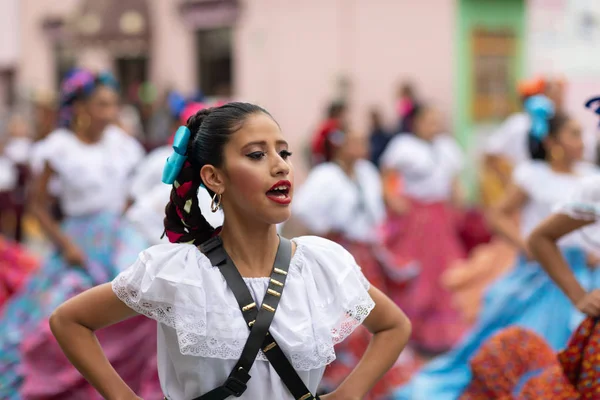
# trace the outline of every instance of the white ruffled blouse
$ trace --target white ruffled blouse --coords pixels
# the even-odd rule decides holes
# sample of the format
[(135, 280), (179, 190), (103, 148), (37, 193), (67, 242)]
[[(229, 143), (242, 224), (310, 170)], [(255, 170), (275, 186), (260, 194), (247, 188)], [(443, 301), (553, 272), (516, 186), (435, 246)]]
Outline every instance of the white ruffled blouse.
[(575, 191), (572, 194), (568, 200), (558, 205), (555, 210), (556, 212), (568, 215), (574, 219), (585, 221), (596, 221), (600, 219), (600, 175), (596, 175), (582, 180)]
[(403, 178), (404, 195), (425, 202), (447, 201), (451, 198), (453, 181), (457, 178), (464, 166), (462, 151), (453, 137), (447, 134), (440, 134), (430, 142), (424, 140), (412, 134), (403, 134), (395, 137), (389, 144), (382, 156), (381, 163), (383, 168), (396, 170)]
[[(582, 181), (589, 177), (600, 176), (600, 170), (594, 165), (583, 163), (577, 165), (573, 174), (558, 173), (552, 170), (546, 162), (536, 160), (518, 164), (513, 173), (513, 183), (527, 194), (528, 200), (524, 206), (520, 217), (521, 233), (523, 237), (529, 236), (536, 226), (551, 214), (557, 206), (573, 196)], [(580, 241), (575, 234), (563, 236), (559, 244), (566, 246), (580, 246)]]
[[(240, 356), (249, 334), (247, 326), (232, 292), (218, 269), (195, 246), (188, 244), (161, 244), (143, 251), (132, 266), (117, 276), (112, 283), (113, 290), (122, 301), (137, 312), (158, 321), (158, 371), (163, 392), (170, 400), (188, 400), (201, 395), (224, 383)], [(368, 292), (370, 286), (351, 254), (334, 242), (319, 237), (307, 236), (293, 239), (296, 249), (291, 261), (285, 288), (271, 326), (270, 331), (300, 376), (312, 393), (316, 392), (326, 366), (335, 359), (334, 345), (341, 342), (363, 322), (375, 305)], [(294, 399), (262, 352), (260, 352), (250, 372), (251, 378), (241, 399)], [(260, 306), (268, 285), (269, 278), (243, 278), (256, 302)]]

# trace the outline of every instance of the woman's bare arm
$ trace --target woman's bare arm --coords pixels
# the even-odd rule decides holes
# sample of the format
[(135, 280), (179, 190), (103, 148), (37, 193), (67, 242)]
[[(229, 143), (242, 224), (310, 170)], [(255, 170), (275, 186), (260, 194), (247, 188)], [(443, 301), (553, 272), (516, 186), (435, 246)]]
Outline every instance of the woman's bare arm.
[(519, 227), (514, 218), (517, 212), (521, 210), (528, 200), (528, 196), (522, 189), (512, 183), (508, 188), (503, 198), (498, 205), (491, 210), (488, 216), (490, 224), (494, 230), (513, 244), (523, 251), (528, 252), (526, 243), (520, 232)]
[(70, 361), (90, 383), (107, 400), (121, 400), (140, 399), (135, 394), (119, 376), (106, 357), (93, 331), (115, 324), (138, 314), (125, 305), (114, 293), (110, 282), (91, 289), (69, 300), (54, 311), (50, 318), (50, 327), (60, 346)]
[(371, 287), (369, 293), (376, 305), (364, 322), (364, 326), (373, 334), (370, 344), (358, 364), (336, 391), (329, 395), (323, 397), (324, 400), (347, 399), (362, 399), (375, 384), (394, 364), (408, 342), (411, 332), (411, 323), (405, 314), (385, 295), (375, 287)]
[(50, 180), (56, 174), (47, 163), (41, 175), (34, 180), (30, 193), (29, 208), (31, 212), (38, 220), (42, 228), (56, 246), (63, 251), (67, 249), (71, 244), (71, 240), (63, 233), (58, 225), (49, 212), (49, 206), (51, 202), (50, 196), (48, 192), (48, 188)]
[(533, 255), (539, 262), (551, 278), (562, 290), (575, 305), (585, 296), (586, 292), (576, 279), (574, 274), (569, 267), (560, 250), (557, 243), (560, 238), (568, 234), (594, 222), (575, 219), (563, 214), (553, 214), (536, 227), (528, 239), (528, 247)]

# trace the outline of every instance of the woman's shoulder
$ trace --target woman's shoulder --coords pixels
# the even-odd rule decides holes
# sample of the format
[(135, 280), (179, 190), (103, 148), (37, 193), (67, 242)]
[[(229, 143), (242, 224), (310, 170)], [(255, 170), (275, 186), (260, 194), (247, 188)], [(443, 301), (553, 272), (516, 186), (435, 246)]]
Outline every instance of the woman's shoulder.
[(350, 255), (344, 247), (337, 243), (329, 239), (318, 236), (309, 235), (305, 236), (301, 236), (291, 239), (296, 245), (296, 253), (303, 256), (307, 254), (313, 255), (326, 254), (335, 254), (339, 256)]
[(338, 274), (343, 275), (342, 272), (349, 273), (356, 271), (360, 271), (360, 267), (356, 263), (354, 257), (341, 245), (331, 240), (317, 236), (301, 236), (291, 240), (296, 244), (296, 252), (292, 260), (292, 267), (297, 267), (303, 272), (309, 269), (313, 273), (318, 270), (325, 275), (334, 275)]
[(582, 161), (577, 164), (575, 168), (577, 173), (581, 176), (587, 178), (594, 178), (600, 176), (600, 168), (596, 164), (585, 161)]
[(140, 282), (145, 279), (148, 283), (151, 280), (158, 280), (168, 282), (175, 285), (180, 284), (190, 284), (199, 286), (203, 285), (204, 277), (203, 271), (211, 269), (212, 265), (209, 259), (193, 244), (179, 243), (165, 243), (155, 245), (148, 248), (139, 253), (138, 258), (134, 264), (121, 274), (128, 279)]
[(513, 172), (513, 176), (518, 183), (526, 183), (539, 178), (540, 177), (548, 175), (552, 172), (551, 170), (545, 161), (537, 160), (528, 160), (520, 163), (516, 166)]

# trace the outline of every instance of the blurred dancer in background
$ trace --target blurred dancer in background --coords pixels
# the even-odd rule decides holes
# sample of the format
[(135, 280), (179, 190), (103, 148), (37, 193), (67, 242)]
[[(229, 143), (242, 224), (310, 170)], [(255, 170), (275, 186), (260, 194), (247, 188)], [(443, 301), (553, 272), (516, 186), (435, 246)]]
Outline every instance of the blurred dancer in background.
[[(143, 149), (134, 139), (112, 124), (116, 118), (118, 97), (115, 81), (108, 75), (97, 75), (84, 70), (75, 70), (68, 75), (61, 87), (61, 127), (49, 134), (40, 153), (44, 166), (33, 188), (31, 209), (57, 250), (7, 304), (0, 318), (0, 397), (9, 400), (24, 398), (95, 399), (87, 383), (61, 353), (50, 331), (46, 320), (57, 305), (79, 292), (95, 285), (109, 281), (134, 260), (139, 252), (147, 245), (146, 241), (124, 221), (122, 214), (127, 204), (130, 175), (143, 156)], [(132, 385), (140, 385), (140, 373), (155, 350), (154, 336), (155, 324), (145, 319), (134, 319), (104, 332), (100, 338), (113, 364)], [(60, 200), (65, 216), (64, 222), (59, 226), (49, 211), (49, 184), (55, 177), (60, 183)]]
[[(496, 230), (520, 250), (521, 255), (512, 270), (493, 284), (487, 291), (481, 312), (474, 327), (452, 351), (433, 360), (412, 379), (411, 383), (397, 392), (395, 398), (405, 400), (417, 398), (443, 400), (457, 399), (472, 379), (468, 362), (486, 340), (501, 329), (514, 325), (531, 329), (545, 339), (556, 350), (564, 346), (579, 321), (573, 321), (573, 307), (540, 266), (532, 260), (526, 239), (533, 229), (550, 214), (553, 208), (567, 199), (578, 186), (583, 178), (599, 174), (600, 170), (593, 165), (582, 164), (583, 144), (580, 124), (565, 114), (554, 114), (554, 107), (548, 99), (542, 96), (535, 96), (528, 100), (526, 107), (534, 121), (530, 137), (530, 155), (533, 160), (519, 165), (514, 173), (513, 182), (492, 215), (492, 224)], [(588, 267), (586, 250), (577, 238), (566, 238), (561, 244), (561, 250), (578, 280), (586, 285), (594, 280), (594, 273)], [(520, 227), (515, 222), (513, 215), (516, 211), (521, 213)]]
[[(386, 217), (381, 180), (377, 168), (365, 158), (369, 155), (367, 138), (354, 131), (345, 132), (339, 128), (321, 132), (322, 136), (318, 141), (323, 146), (313, 148), (318, 153), (314, 158), (326, 160), (312, 169), (304, 183), (295, 194), (292, 212), (294, 220), (305, 228), (302, 233), (326, 237), (340, 244), (352, 254), (370, 283), (386, 293), (386, 270), (393, 270), (386, 264), (395, 262), (390, 255), (386, 255), (382, 247), (379, 229)], [(370, 335), (366, 329), (359, 328), (348, 340), (336, 346), (337, 358), (326, 370), (321, 386), (326, 390), (333, 390), (346, 378), (359, 361), (370, 341)], [(384, 398), (398, 385), (406, 380), (412, 370), (404, 366), (396, 365), (370, 392), (368, 399)]]
[(551, 278), (571, 301), (574, 306), (581, 312), (593, 317), (600, 317), (600, 281), (591, 286), (585, 286), (584, 282), (580, 282), (560, 250), (561, 244), (570, 237), (576, 235), (587, 245), (594, 258), (593, 264), (600, 264), (600, 231), (596, 223), (600, 218), (600, 176), (595, 176), (584, 180), (568, 201), (558, 207), (555, 213), (538, 225), (529, 238), (528, 242), (530, 250)]
[(442, 273), (456, 260), (464, 257), (465, 253), (458, 235), (457, 209), (461, 208), (463, 202), (459, 176), (463, 163), (463, 155), (454, 139), (443, 133), (439, 112), (431, 106), (416, 106), (411, 117), (413, 121), (413, 132), (399, 135), (391, 141), (381, 159), (382, 173), (386, 182), (399, 176), (403, 187), (398, 189), (391, 185), (386, 185), (385, 199), (390, 213), (385, 230), (387, 247), (397, 256), (415, 260), (420, 266), (420, 275), (405, 288), (390, 286), (390, 296), (405, 310), (413, 325), (412, 344), (423, 353), (434, 354), (446, 351), (460, 338), (466, 327), (451, 304), (450, 294), (441, 284)]
[[(512, 170), (519, 164), (531, 159), (528, 148), (528, 136), (531, 126), (531, 119), (525, 110), (520, 110), (507, 118), (492, 134), (488, 139), (484, 149), (484, 158), (482, 178), (482, 197), (485, 205), (495, 205), (501, 198), (511, 179)], [(559, 113), (563, 110), (565, 83), (559, 80), (553, 80), (541, 77), (519, 82), (518, 91), (523, 105), (532, 96), (545, 94), (552, 102)]]

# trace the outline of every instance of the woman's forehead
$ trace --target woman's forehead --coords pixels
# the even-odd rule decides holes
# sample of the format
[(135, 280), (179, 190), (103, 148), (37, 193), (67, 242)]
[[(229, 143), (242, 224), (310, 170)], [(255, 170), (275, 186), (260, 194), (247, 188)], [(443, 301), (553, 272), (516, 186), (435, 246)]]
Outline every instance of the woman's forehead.
[(243, 146), (251, 142), (261, 142), (274, 143), (285, 139), (277, 123), (268, 115), (263, 113), (258, 113), (248, 117), (244, 122), (239, 130), (234, 133), (231, 141), (240, 146)]

